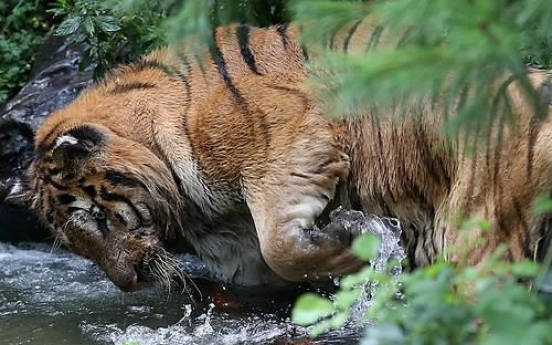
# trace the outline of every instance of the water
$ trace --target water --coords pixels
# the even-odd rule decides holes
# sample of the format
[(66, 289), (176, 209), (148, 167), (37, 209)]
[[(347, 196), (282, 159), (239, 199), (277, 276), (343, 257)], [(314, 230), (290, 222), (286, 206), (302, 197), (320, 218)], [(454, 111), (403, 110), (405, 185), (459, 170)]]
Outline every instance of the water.
[[(0, 345), (28, 344), (55, 345), (62, 344), (75, 344), (86, 345), (136, 343), (141, 345), (216, 344), (226, 345), (243, 344), (269, 344), (275, 339), (291, 332), (304, 333), (303, 329), (295, 328), (283, 313), (263, 312), (256, 311), (251, 313), (239, 312), (232, 313), (220, 311), (205, 303), (193, 302), (187, 295), (153, 290), (124, 294), (108, 281), (103, 272), (86, 260), (61, 250), (51, 253), (49, 246), (38, 244), (15, 246), (0, 243)], [(355, 344), (357, 335), (341, 332), (325, 336), (326, 344)]]
[[(16, 246), (0, 243), (0, 345), (30, 344), (51, 345), (69, 344), (88, 345), (122, 344), (159, 345), (200, 345), (209, 344), (232, 345), (249, 344), (254, 345), (287, 344), (276, 339), (302, 338), (306, 330), (292, 325), (288, 317), (289, 306), (260, 309), (244, 308), (249, 311), (234, 311), (221, 309), (206, 302), (194, 301), (185, 293), (174, 293), (152, 289), (129, 294), (122, 293), (109, 281), (101, 270), (86, 260), (61, 249), (52, 254), (50, 246), (42, 244), (25, 244)], [(314, 344), (341, 345), (358, 344), (360, 330), (352, 328), (329, 333), (318, 340)], [(396, 243), (396, 238), (386, 239), (385, 229), (389, 224), (380, 223), (377, 232), (385, 239), (380, 260), (388, 260)]]

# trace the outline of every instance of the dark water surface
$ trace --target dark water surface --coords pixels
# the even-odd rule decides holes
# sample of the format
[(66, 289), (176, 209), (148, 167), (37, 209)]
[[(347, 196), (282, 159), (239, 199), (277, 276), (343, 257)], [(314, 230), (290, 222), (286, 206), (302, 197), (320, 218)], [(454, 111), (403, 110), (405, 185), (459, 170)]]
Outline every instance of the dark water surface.
[[(49, 345), (68, 344), (97, 345), (104, 344), (176, 345), (215, 344), (225, 345), (244, 344), (271, 344), (277, 338), (290, 332), (291, 324), (284, 315), (267, 312), (228, 313), (219, 311), (206, 304), (193, 303), (188, 295), (154, 290), (124, 294), (108, 281), (103, 272), (86, 260), (59, 249), (53, 254), (49, 246), (38, 244), (14, 246), (0, 243), (0, 345), (31, 344)], [(321, 344), (335, 344), (352, 345), (358, 342), (355, 332), (340, 331), (329, 334), (317, 342)]]

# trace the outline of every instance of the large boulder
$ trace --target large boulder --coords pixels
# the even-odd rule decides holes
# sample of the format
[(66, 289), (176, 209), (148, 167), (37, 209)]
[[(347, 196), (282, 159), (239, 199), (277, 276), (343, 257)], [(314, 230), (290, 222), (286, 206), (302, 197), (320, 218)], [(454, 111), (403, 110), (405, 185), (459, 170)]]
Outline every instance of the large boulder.
[(21, 241), (40, 241), (49, 238), (49, 233), (40, 227), (26, 207), (3, 202), (14, 180), (25, 178), (27, 167), (32, 159), (33, 151), (33, 139), (35, 131), (45, 118), (54, 111), (67, 105), (85, 88), (92, 82), (93, 66), (79, 72), (79, 64), (81, 53), (79, 47), (73, 44), (68, 44), (63, 38), (52, 36), (47, 38), (40, 51), (33, 69), (31, 79), (13, 99), (7, 103), (0, 113), (0, 241), (16, 242)]

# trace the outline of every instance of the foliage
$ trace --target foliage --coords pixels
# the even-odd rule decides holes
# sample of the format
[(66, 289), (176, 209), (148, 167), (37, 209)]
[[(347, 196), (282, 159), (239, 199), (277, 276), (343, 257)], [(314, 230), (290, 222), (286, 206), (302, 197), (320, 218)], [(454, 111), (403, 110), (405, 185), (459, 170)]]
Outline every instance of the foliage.
[(5, 0), (0, 3), (0, 106), (16, 93), (15, 92), (27, 81), (29, 73), (36, 54), (45, 34), (50, 28), (50, 19), (45, 14), (44, 4), (40, 1), (34, 0)]
[(258, 25), (266, 25), (283, 21), (287, 12), (282, 0), (243, 0), (236, 5), (236, 1), (228, 0), (192, 1), (174, 0), (159, 0), (155, 1), (135, 0), (116, 1), (112, 0), (57, 0), (57, 8), (53, 10), (54, 14), (65, 18), (55, 32), (58, 35), (68, 36), (70, 40), (84, 45), (84, 52), (80, 67), (85, 67), (92, 63), (96, 64), (95, 77), (101, 77), (105, 71), (116, 63), (123, 50), (132, 61), (145, 52), (167, 40), (181, 39), (185, 34), (203, 34), (207, 42), (211, 37), (211, 29), (219, 24), (237, 21), (254, 23)]
[(0, 105), (12, 97), (27, 80), (33, 61), (46, 34), (57, 21), (61, 21), (55, 31), (56, 35), (67, 36), (70, 41), (83, 45), (83, 57), (79, 65), (81, 69), (91, 65), (95, 65), (94, 74), (95, 78), (101, 77), (107, 69), (118, 63), (134, 59), (167, 40), (180, 38), (185, 34), (195, 34), (203, 32), (209, 41), (211, 28), (217, 25), (236, 21), (253, 23), (259, 25), (267, 25), (285, 21), (290, 17), (284, 0), (208, 0), (203, 1), (161, 0), (152, 1), (140, 0), (58, 0), (53, 4), (48, 5), (44, 2), (36, 0), (8, 0), (0, 3), (0, 62)]
[[(340, 114), (351, 105), (363, 106), (376, 104), (386, 107), (396, 106), (406, 99), (413, 100), (441, 95), (446, 110), (458, 106), (459, 115), (451, 120), (447, 129), (453, 134), (463, 127), (477, 134), (497, 117), (509, 112), (507, 105), (506, 86), (515, 80), (519, 81), (533, 97), (535, 108), (543, 110), (525, 72), (527, 61), (538, 67), (550, 68), (552, 16), (552, 3), (546, 0), (510, 0), (488, 1), (438, 0), (386, 0), (372, 1), (368, 4), (360, 1), (317, 1), (316, 10), (312, 10), (312, 3), (305, 0), (296, 0), (293, 5), (298, 20), (313, 23), (307, 27), (307, 35), (318, 37), (335, 31), (346, 22), (353, 20), (371, 20), (397, 41), (395, 49), (377, 49), (366, 56), (346, 56), (341, 52), (333, 52), (327, 55), (325, 63), (331, 65), (339, 77), (329, 76), (323, 84), (333, 84), (330, 93), (340, 95), (335, 98), (335, 111)], [(465, 97), (468, 86), (477, 91)], [(497, 81), (501, 83), (501, 87), (496, 86)]]
[(79, 66), (83, 68), (91, 63), (95, 64), (95, 78), (100, 77), (111, 67), (116, 63), (127, 58), (133, 60), (162, 42), (159, 26), (161, 19), (165, 17), (169, 9), (158, 1), (152, 1), (144, 2), (139, 6), (133, 8), (117, 5), (107, 6), (103, 1), (77, 0), (58, 0), (56, 8), (50, 10), (56, 16), (65, 18), (55, 31), (55, 35), (67, 36), (70, 41), (83, 45), (83, 56)]
[[(190, 35), (199, 35), (205, 43), (212, 40), (213, 29), (218, 26), (234, 22), (247, 23), (259, 26), (266, 26), (289, 21), (290, 14), (286, 4), (286, 0), (211, 0), (197, 1), (173, 0), (159, 0), (163, 5), (171, 9), (171, 15), (162, 24), (162, 30), (166, 35), (167, 41), (174, 41)], [(148, 0), (123, 0), (119, 5), (124, 8), (131, 8), (143, 6)]]
[[(552, 344), (552, 340), (549, 336), (549, 326), (552, 321), (552, 305), (546, 305), (522, 282), (535, 277), (541, 268), (534, 262), (505, 263), (500, 258), (506, 248), (502, 247), (495, 252), (494, 256), (481, 267), (456, 266), (442, 261), (411, 273), (403, 273), (399, 278), (391, 278), (386, 274), (376, 273), (369, 267), (344, 279), (338, 292), (332, 300), (313, 294), (304, 295), (297, 301), (292, 316), (294, 321), (303, 325), (313, 325), (309, 332), (314, 335), (345, 325), (352, 305), (366, 286), (377, 290), (364, 317), (375, 325), (367, 327), (361, 344), (424, 344), (482, 344), (487, 345)], [(367, 279), (377, 284), (366, 285)]]

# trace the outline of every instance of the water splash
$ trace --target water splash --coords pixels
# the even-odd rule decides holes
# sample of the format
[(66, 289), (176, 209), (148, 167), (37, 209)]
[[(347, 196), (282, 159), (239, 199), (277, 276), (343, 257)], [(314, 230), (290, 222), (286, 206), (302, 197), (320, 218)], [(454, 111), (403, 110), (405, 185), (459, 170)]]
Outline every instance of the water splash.
[(275, 317), (268, 315), (246, 317), (239, 321), (222, 314), (213, 313), (212, 310), (198, 317), (185, 319), (176, 324), (165, 327), (154, 328), (141, 325), (132, 325), (124, 329), (110, 330), (111, 341), (116, 345), (137, 343), (141, 345), (201, 345), (214, 344), (227, 345), (250, 344), (266, 344), (286, 333), (287, 324)]
[[(379, 217), (372, 215), (364, 215), (364, 212), (353, 210), (346, 210), (340, 207), (330, 213), (330, 221), (346, 228), (353, 233), (362, 234), (370, 233), (375, 235), (380, 238), (380, 245), (379, 252), (376, 258), (370, 262), (370, 266), (375, 272), (382, 273), (386, 273), (392, 276), (399, 276), (402, 272), (402, 262), (406, 256), (404, 250), (400, 244), (400, 239), (402, 231), (401, 224), (397, 219), (391, 218)], [(349, 321), (346, 325), (347, 328), (352, 328), (360, 330), (366, 326), (368, 322), (365, 319), (365, 315), (377, 290), (377, 283), (372, 281), (365, 281), (359, 288), (361, 291), (360, 296), (352, 308)], [(339, 279), (335, 279), (336, 286), (339, 286)]]

